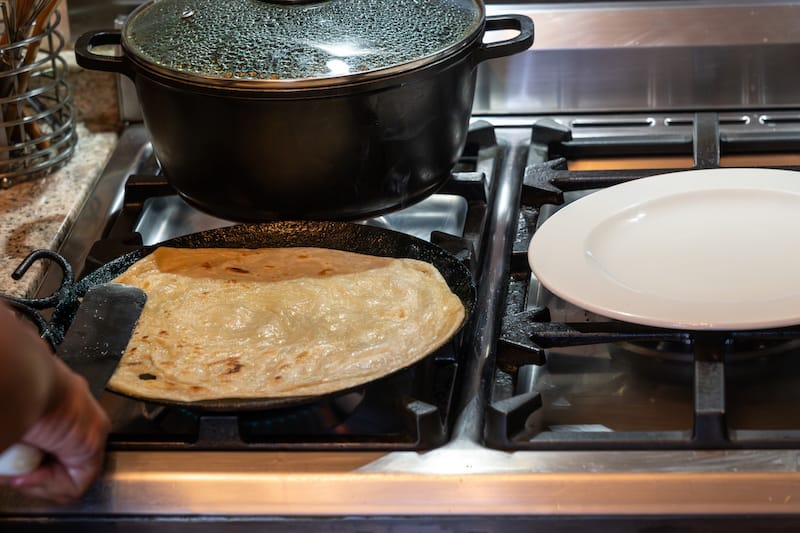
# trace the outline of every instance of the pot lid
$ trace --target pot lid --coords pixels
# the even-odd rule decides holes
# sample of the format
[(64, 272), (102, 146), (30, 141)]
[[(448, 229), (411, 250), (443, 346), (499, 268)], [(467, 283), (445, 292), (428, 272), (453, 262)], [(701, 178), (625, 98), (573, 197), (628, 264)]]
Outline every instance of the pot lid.
[(202, 79), (212, 83), (218, 80), (242, 80), (251, 83), (299, 82), (314, 85), (353, 81), (354, 75), (360, 78), (415, 68), (448, 55), (465, 44), (483, 25), (483, 8), (479, 0), (262, 0), (152, 0), (132, 13), (125, 24), (122, 43), (133, 56), (158, 69), (183, 78)]

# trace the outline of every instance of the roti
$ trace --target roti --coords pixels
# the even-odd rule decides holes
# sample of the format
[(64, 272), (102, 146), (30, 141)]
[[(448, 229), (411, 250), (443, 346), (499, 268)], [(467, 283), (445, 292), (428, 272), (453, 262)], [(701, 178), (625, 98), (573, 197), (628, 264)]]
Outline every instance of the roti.
[(113, 281), (138, 287), (147, 293), (147, 301), (127, 349), (107, 386), (113, 390), (145, 399), (181, 402), (228, 399), (273, 398), (321, 395), (356, 387), (413, 364), (444, 344), (460, 327), (466, 315), (463, 305), (434, 266), (419, 260), (380, 257), (322, 248), (178, 248), (161, 247), (135, 263)]

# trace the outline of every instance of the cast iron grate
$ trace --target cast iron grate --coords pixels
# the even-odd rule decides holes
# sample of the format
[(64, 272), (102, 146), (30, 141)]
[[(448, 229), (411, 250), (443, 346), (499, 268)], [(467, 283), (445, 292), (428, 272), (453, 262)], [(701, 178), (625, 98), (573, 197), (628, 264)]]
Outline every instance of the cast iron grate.
[[(445, 443), (452, 425), (455, 396), (458, 386), (461, 339), (468, 336), (463, 332), (430, 357), (400, 373), (369, 384), (359, 391), (291, 408), (237, 413), (202, 411), (148, 403), (106, 392), (101, 400), (109, 412), (113, 426), (108, 448), (117, 450), (150, 449), (234, 450), (243, 449), (317, 450), (332, 449), (367, 450), (421, 450), (434, 448)], [(466, 201), (467, 211), (462, 235), (436, 231), (431, 233), (430, 240), (454, 255), (468, 266), (477, 281), (487, 209), (489, 188), (485, 168), (494, 169), (498, 148), (493, 126), (485, 122), (476, 122), (472, 126), (461, 158), (439, 193), (460, 196)], [(125, 186), (122, 207), (107, 226), (103, 238), (94, 244), (87, 258), (82, 275), (90, 272), (112, 259), (142, 246), (142, 237), (135, 229), (149, 198), (178, 196), (165, 177), (154, 173), (129, 176)]]
[[(565, 193), (587, 191), (673, 170), (661, 169), (606, 171), (568, 171), (566, 159), (610, 155), (656, 155), (692, 153), (695, 169), (720, 167), (720, 153), (748, 153), (794, 151), (800, 150), (800, 134), (760, 136), (747, 134), (721, 135), (717, 113), (699, 113), (694, 116), (692, 135), (646, 135), (573, 139), (570, 129), (548, 118), (533, 126), (532, 146), (539, 146), (546, 155), (544, 162), (527, 167), (524, 179), (516, 238), (512, 246), (511, 269), (503, 323), (496, 356), (495, 383), (487, 411), (484, 437), (489, 446), (502, 449), (699, 449), (795, 447), (800, 443), (800, 420), (789, 420), (774, 427), (753, 429), (733, 426), (728, 408), (733, 390), (741, 384), (730, 377), (737, 374), (735, 346), (788, 346), (785, 356), (772, 363), (791, 380), (788, 387), (795, 388), (800, 376), (795, 343), (800, 337), (800, 327), (754, 331), (700, 332), (660, 329), (607, 320), (570, 322), (551, 319), (551, 309), (529, 304), (531, 274), (526, 251), (545, 204), (564, 204)], [(680, 365), (689, 369), (686, 378), (688, 412), (685, 427), (661, 428), (658, 422), (652, 424), (653, 429), (614, 429), (602, 424), (542, 425), (539, 417), (546, 406), (540, 376), (550, 364), (551, 350), (567, 347), (616, 346), (626, 343), (640, 343), (648, 345), (675, 344), (686, 348), (689, 359)], [(592, 373), (601, 367), (610, 380), (629, 386), (631, 382), (609, 371), (608, 358), (583, 358), (584, 369), (569, 378), (575, 382), (592, 379)], [(765, 358), (757, 354), (751, 358), (763, 366)], [(628, 372), (632, 369), (613, 367), (613, 372)], [(774, 166), (794, 170), (798, 167)], [(660, 386), (659, 380), (647, 382)]]

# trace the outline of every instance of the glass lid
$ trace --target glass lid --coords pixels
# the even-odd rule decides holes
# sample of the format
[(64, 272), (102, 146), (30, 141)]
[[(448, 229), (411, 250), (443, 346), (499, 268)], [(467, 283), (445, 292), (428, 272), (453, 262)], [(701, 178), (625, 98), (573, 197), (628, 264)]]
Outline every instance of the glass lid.
[(305, 0), (300, 2), (287, 0), (153, 0), (132, 13), (123, 29), (123, 43), (133, 56), (174, 75), (211, 80), (302, 81), (323, 81), (390, 69), (403, 70), (432, 62), (450, 53), (468, 41), (483, 24), (483, 9), (478, 0)]

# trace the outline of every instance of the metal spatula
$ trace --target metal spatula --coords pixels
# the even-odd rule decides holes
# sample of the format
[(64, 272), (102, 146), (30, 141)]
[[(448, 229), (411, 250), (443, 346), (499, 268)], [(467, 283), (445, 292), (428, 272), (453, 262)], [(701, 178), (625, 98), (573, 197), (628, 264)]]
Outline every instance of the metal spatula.
[[(86, 378), (93, 396), (97, 397), (102, 393), (126, 348), (146, 300), (146, 294), (138, 288), (119, 284), (109, 283), (96, 286), (88, 290), (63, 340), (57, 350), (57, 354), (73, 370)], [(17, 443), (6, 449), (0, 456), (0, 475), (20, 475), (31, 471), (40, 465), (43, 452), (25, 444)]]

